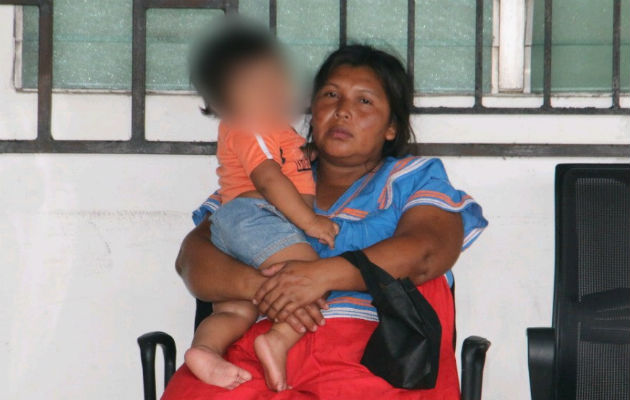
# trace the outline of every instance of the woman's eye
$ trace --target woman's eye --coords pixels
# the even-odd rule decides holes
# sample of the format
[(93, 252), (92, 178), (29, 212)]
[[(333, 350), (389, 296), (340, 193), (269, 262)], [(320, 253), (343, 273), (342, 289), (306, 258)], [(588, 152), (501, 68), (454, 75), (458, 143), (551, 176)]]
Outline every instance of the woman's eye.
[(372, 103), (369, 99), (365, 98), (361, 98), (360, 101), (363, 104), (372, 104)]
[(323, 96), (326, 97), (336, 97), (337, 94), (333, 91), (327, 91), (323, 93)]

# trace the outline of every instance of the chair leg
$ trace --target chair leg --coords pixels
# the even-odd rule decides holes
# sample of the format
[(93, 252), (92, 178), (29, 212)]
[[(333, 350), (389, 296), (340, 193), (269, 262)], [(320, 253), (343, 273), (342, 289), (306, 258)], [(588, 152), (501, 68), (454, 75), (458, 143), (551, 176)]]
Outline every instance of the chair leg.
[(172, 337), (164, 332), (151, 332), (140, 336), (137, 340), (140, 348), (140, 352), (143, 374), (144, 396), (144, 400), (156, 400), (155, 360), (156, 347), (159, 345), (162, 348), (164, 357), (164, 386), (165, 388), (175, 371), (176, 351), (176, 346)]
[(461, 357), (462, 361), (461, 370), (462, 368), (462, 400), (480, 400), (482, 391), (483, 372), (485, 361), (487, 351), (491, 343), (485, 338), (475, 336), (471, 336), (464, 340)]

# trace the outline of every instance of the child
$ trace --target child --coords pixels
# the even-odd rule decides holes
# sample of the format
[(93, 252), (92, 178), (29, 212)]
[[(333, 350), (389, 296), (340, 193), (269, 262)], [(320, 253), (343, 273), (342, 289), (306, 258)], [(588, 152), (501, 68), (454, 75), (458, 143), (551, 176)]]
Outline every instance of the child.
[[(250, 265), (262, 269), (287, 260), (315, 260), (318, 256), (306, 241), (305, 234), (318, 239), (332, 247), (339, 227), (326, 217), (316, 215), (312, 209), (315, 189), (309, 160), (302, 151), (305, 141), (289, 125), (292, 99), (289, 81), (280, 50), (274, 40), (264, 31), (239, 24), (224, 29), (202, 43), (192, 64), (191, 79), (207, 105), (203, 113), (214, 113), (222, 118), (219, 128), (217, 156), (219, 163), (218, 170), (222, 205), (211, 217), (212, 241), (216, 247)], [(250, 373), (221, 358), (228, 346), (245, 333), (258, 317), (258, 311), (250, 301), (214, 302), (214, 313), (202, 322), (195, 333), (192, 346), (185, 354), (186, 364), (197, 377), (206, 383), (232, 389), (252, 378)], [(276, 391), (286, 390), (286, 353), (302, 337), (286, 323), (275, 323), (267, 333), (255, 339), (255, 351), (263, 367), (267, 386)]]

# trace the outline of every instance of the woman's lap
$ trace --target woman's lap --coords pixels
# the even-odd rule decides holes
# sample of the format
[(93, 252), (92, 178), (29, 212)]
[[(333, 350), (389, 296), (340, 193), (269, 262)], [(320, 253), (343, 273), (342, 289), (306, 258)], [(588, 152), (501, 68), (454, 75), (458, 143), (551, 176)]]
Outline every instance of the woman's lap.
[(362, 399), (459, 399), (459, 391), (456, 367), (452, 344), (454, 318), (452, 296), (443, 277), (423, 284), (419, 289), (436, 310), (442, 324), (443, 332), (441, 348), (440, 371), (435, 389), (414, 391), (396, 389), (371, 373), (359, 362), (366, 344), (376, 326), (374, 322), (357, 319), (332, 318), (314, 334), (307, 334), (290, 350), (287, 367), (288, 380), (293, 389), (278, 393), (270, 391), (265, 385), (262, 369), (253, 350), (253, 339), (269, 329), (270, 322), (262, 321), (253, 326), (241, 339), (231, 346), (226, 355), (226, 359), (252, 372), (253, 379), (231, 391), (205, 384), (195, 378), (184, 364), (173, 377), (162, 400), (188, 400), (227, 399), (233, 400), (266, 399)]

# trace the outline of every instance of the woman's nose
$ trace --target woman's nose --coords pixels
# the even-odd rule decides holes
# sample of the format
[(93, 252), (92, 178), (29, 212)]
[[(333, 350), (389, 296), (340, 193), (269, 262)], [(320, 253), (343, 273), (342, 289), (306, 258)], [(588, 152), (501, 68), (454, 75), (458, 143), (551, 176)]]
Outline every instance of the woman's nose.
[(347, 105), (345, 101), (341, 101), (336, 109), (335, 113), (335, 117), (338, 119), (347, 119), (350, 117), (350, 113), (348, 109)]

